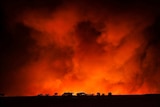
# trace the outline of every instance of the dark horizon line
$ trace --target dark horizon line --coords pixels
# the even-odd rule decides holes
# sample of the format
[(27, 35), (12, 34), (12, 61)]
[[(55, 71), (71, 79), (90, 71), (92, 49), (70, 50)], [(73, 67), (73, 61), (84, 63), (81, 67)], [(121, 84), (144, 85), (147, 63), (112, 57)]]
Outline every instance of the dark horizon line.
[(78, 94), (77, 92), (76, 94), (70, 93), (64, 93), (60, 95), (59, 94), (57, 95), (53, 94), (53, 95), (48, 94), (44, 94), (32, 95), (10, 95), (0, 94), (0, 97), (96, 97), (111, 96), (160, 96), (160, 93), (157, 93), (155, 94), (156, 93), (152, 94), (154, 93), (142, 94), (111, 94), (113, 93), (103, 94), (104, 93), (100, 94), (85, 94), (81, 95), (83, 94), (79, 95)]

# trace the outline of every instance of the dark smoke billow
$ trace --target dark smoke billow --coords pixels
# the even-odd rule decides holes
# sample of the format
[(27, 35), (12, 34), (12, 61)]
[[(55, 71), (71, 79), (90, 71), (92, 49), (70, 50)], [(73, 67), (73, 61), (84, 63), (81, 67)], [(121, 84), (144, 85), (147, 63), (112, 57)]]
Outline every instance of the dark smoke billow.
[(157, 2), (122, 1), (89, 1), (91, 0), (83, 1), (53, 1), (49, 0), (45, 1), (37, 1), (35, 0), (31, 2), (23, 1), (16, 3), (10, 1), (4, 2), (1, 11), (2, 16), (1, 20), (2, 26), (1, 32), (2, 36), (1, 41), (1, 51), (0, 55), (1, 59), (1, 70), (0, 75), (1, 79), (0, 86), (1, 84), (0, 92), (6, 93), (8, 95), (36, 95), (40, 93), (47, 93), (52, 94), (56, 92), (61, 94), (64, 92), (78, 92), (95, 93), (99, 92), (104, 93), (112, 92), (114, 94), (135, 94), (156, 93), (160, 92), (159, 82), (160, 68), (159, 66), (160, 62), (159, 54), (160, 44), (160, 19), (159, 6)]

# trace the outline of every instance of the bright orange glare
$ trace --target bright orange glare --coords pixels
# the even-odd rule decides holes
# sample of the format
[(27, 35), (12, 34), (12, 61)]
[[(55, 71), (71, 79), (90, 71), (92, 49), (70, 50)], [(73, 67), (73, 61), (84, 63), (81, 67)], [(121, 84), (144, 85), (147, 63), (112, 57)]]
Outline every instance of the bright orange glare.
[[(29, 50), (35, 54), (36, 58), (33, 58), (32, 62), (26, 66), (21, 69), (22, 74), (27, 81), (26, 86), (26, 91), (18, 93), (24, 95), (36, 95), (40, 93), (48, 93), (52, 95), (57, 91), (60, 95), (64, 92), (78, 92), (95, 93), (99, 92), (104, 93), (112, 92), (114, 94), (134, 94), (153, 93), (158, 91), (156, 88), (152, 89), (150, 87), (147, 80), (143, 76), (143, 68), (140, 63), (143, 63), (145, 69), (145, 63), (150, 63), (150, 53), (147, 53), (146, 60), (147, 61), (141, 62), (139, 55), (143, 52), (141, 52), (145, 47), (146, 40), (143, 31), (151, 22), (146, 19), (145, 20), (139, 16), (133, 16), (136, 18), (132, 18), (132, 14), (116, 15), (110, 15), (108, 12), (107, 15), (102, 14), (98, 15), (103, 19), (95, 17), (97, 16), (94, 12), (86, 11), (86, 16), (82, 15), (79, 8), (71, 7), (67, 7), (59, 9), (55, 12), (45, 17), (42, 12), (36, 11), (31, 12), (31, 11), (26, 12), (21, 21), (25, 25), (34, 29), (36, 31), (31, 33), (32, 38), (36, 41), (36, 45)], [(99, 27), (99, 23), (103, 23), (103, 28)]]

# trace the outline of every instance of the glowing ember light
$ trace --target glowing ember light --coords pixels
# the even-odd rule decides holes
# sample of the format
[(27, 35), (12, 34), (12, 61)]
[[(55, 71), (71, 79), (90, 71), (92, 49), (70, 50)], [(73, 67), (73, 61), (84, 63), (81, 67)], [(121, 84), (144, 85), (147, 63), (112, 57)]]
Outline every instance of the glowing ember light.
[(19, 68), (17, 73), (15, 74), (18, 81), (17, 86), (24, 87), (19, 89), (22, 91), (15, 92), (16, 88), (11, 89), (7, 94), (12, 95), (37, 95), (41, 93), (44, 94), (48, 93), (52, 95), (57, 92), (59, 94), (66, 92), (71, 92), (76, 93), (80, 92), (91, 93), (96, 93), (98, 92), (107, 94), (108, 92), (112, 92), (114, 94), (135, 94), (156, 93), (160, 93), (160, 86), (152, 84), (160, 82), (158, 75), (160, 74), (160, 68), (155, 65), (156, 61), (159, 66), (159, 58), (155, 58), (157, 49), (148, 45), (150, 41), (146, 36), (145, 31), (154, 21), (152, 17), (144, 18), (151, 14), (148, 12), (138, 12), (133, 10), (127, 11), (123, 11), (119, 14), (109, 8), (105, 9), (100, 6), (98, 11), (92, 6), (82, 8), (80, 4), (76, 3), (70, 4), (69, 3), (61, 6), (52, 12), (47, 13), (46, 11), (42, 11), (38, 9), (24, 11), (24, 14), (20, 14), (17, 19), (17, 22), (21, 23), (25, 26), (32, 29), (28, 35), (36, 42), (27, 49), (33, 55), (30, 61), (25, 65)]

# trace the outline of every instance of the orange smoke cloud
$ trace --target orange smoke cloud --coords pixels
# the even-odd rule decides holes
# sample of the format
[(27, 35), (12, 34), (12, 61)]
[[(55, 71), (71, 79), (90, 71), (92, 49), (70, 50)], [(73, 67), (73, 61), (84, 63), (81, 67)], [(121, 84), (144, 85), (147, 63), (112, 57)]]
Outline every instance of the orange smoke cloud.
[[(160, 68), (156, 68), (155, 63), (159, 64), (159, 59), (155, 61), (157, 48), (148, 46), (150, 39), (147, 39), (147, 34), (144, 33), (147, 28), (153, 24), (154, 17), (151, 17), (151, 12), (139, 12), (135, 10), (124, 11), (117, 13), (111, 8), (104, 8), (98, 5), (98, 10), (91, 6), (82, 8), (81, 4), (76, 4), (64, 4), (52, 12), (42, 11), (37, 9), (24, 11), (25, 14), (19, 15), (18, 22), (22, 23), (29, 28), (33, 29), (30, 33), (31, 38), (35, 41), (34, 45), (28, 48), (29, 52), (33, 54), (32, 58), (26, 65), (21, 67), (16, 75), (17, 80), (23, 80), (22, 82), (18, 82), (17, 86), (21, 86), (20, 91), (16, 93), (14, 89), (8, 93), (12, 95), (36, 95), (40, 93), (48, 93), (52, 95), (53, 93), (57, 92), (61, 94), (64, 92), (79, 92), (94, 93), (98, 92), (105, 93), (111, 92), (114, 94), (133, 94), (156, 93), (160, 93), (160, 87), (157, 85), (160, 80), (158, 76), (160, 73)], [(158, 72), (152, 73), (153, 69)]]

